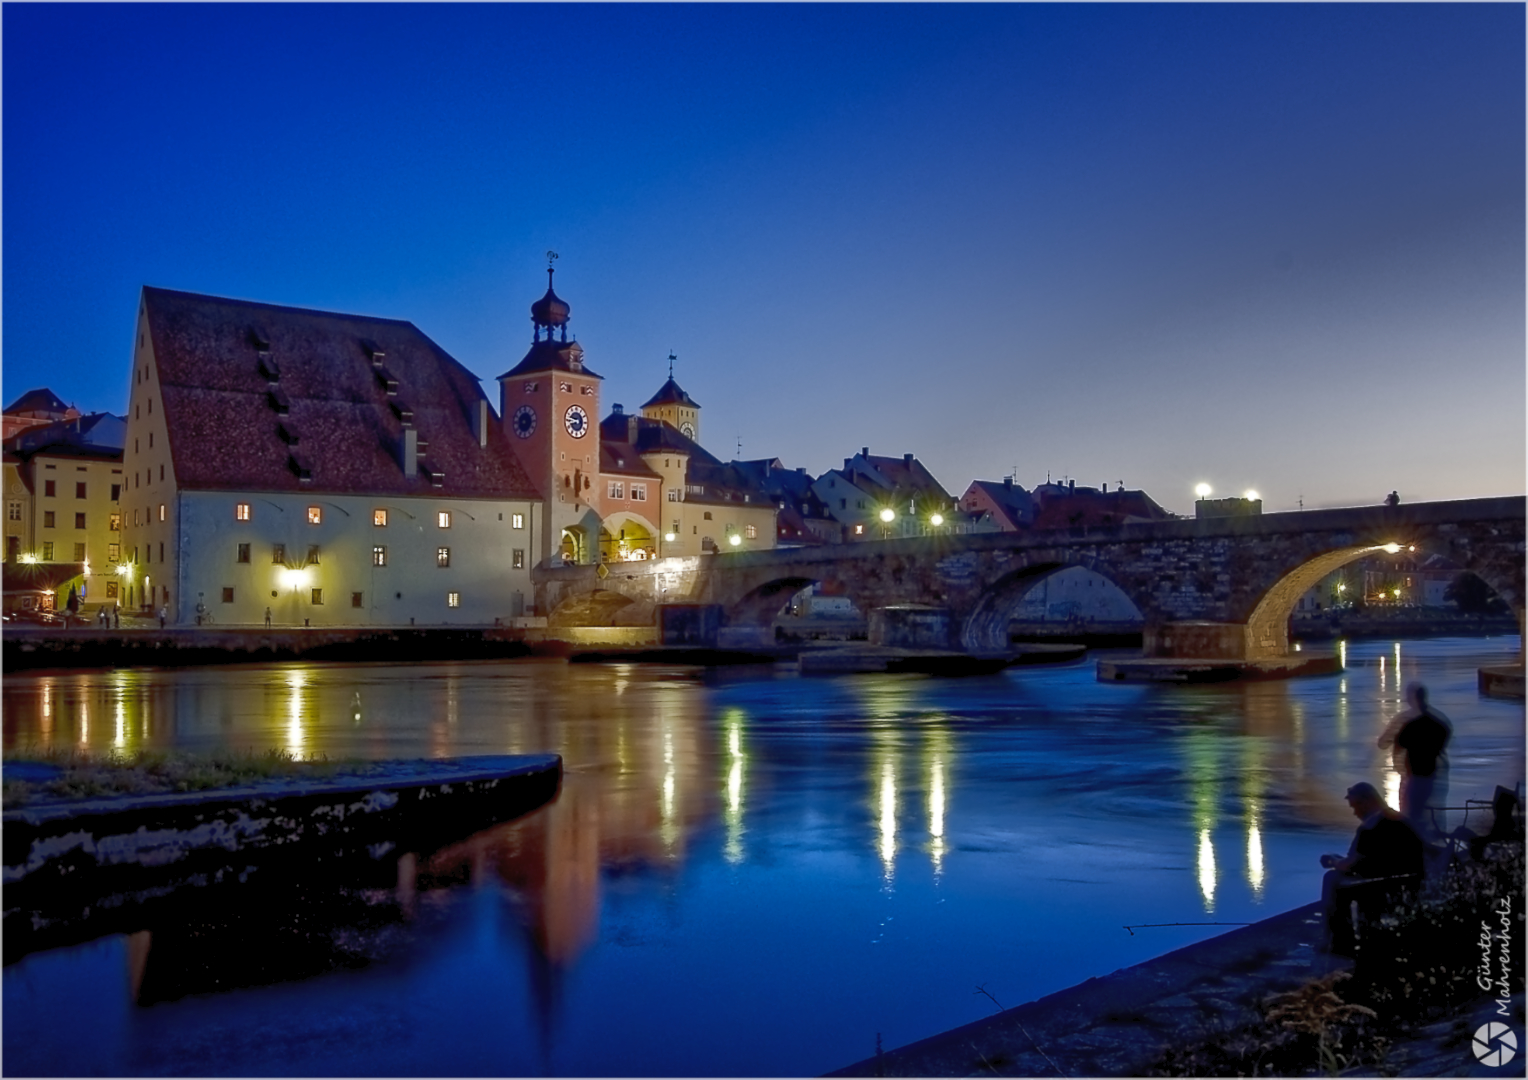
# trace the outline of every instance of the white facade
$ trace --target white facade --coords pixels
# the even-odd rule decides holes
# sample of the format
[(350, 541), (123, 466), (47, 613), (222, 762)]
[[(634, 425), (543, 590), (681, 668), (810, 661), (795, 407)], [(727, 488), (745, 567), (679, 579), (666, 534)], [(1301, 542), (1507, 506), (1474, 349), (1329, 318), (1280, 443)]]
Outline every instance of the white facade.
[(290, 493), (182, 492), (178, 496), (179, 558), (176, 594), (185, 599), (175, 614), (181, 624), (193, 624), (199, 613), (216, 625), (262, 625), (268, 608), (273, 627), (330, 626), (487, 625), (528, 614), (534, 599), (529, 570), (543, 556), (539, 535), (543, 509), (537, 501)]

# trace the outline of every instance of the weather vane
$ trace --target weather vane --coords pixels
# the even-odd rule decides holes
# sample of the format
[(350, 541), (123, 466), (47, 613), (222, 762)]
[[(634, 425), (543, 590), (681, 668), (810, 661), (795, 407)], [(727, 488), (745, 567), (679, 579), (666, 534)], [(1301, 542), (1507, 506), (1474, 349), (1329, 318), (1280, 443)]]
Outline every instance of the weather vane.
[(674, 363), (677, 358), (674, 352), (671, 350), (668, 356), (669, 368), (669, 378), (673, 379), (673, 367)]
[(553, 264), (559, 257), (557, 253), (552, 250), (547, 250), (547, 256), (549, 269), (552, 268)]

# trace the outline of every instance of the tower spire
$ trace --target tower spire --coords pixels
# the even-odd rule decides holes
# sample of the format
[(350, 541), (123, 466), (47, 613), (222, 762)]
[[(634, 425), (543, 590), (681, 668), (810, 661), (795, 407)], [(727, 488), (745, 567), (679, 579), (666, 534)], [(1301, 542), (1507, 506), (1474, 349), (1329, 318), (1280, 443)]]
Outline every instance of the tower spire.
[(669, 379), (673, 379), (673, 369), (674, 363), (677, 358), (674, 352), (671, 350), (668, 356), (669, 369), (668, 374)]
[(554, 328), (559, 331), (561, 341), (567, 342), (567, 324), (570, 313), (570, 306), (555, 294), (552, 287), (553, 276), (555, 272), (555, 261), (558, 257), (557, 252), (549, 250), (547, 254), (548, 264), (548, 290), (544, 297), (531, 306), (531, 314), (533, 322), (533, 341), (541, 341), (541, 330), (546, 330), (546, 340), (551, 342)]

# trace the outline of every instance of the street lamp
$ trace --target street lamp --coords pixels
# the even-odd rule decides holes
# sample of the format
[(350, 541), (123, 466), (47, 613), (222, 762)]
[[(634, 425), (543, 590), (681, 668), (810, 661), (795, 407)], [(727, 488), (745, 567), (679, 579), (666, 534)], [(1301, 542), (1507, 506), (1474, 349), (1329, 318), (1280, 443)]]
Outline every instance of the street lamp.
[(942, 514), (935, 512), (930, 519), (930, 524), (936, 528), (942, 526), (944, 522)]
[(1253, 489), (1249, 489), (1244, 492), (1243, 498), (1249, 501), (1257, 501), (1260, 497), (1258, 492)]
[(1202, 500), (1208, 497), (1212, 492), (1211, 486), (1207, 483), (1199, 483), (1194, 490), (1197, 497)]
[(740, 534), (734, 532), (729, 537), (729, 544), (734, 547), (740, 546), (742, 539)]

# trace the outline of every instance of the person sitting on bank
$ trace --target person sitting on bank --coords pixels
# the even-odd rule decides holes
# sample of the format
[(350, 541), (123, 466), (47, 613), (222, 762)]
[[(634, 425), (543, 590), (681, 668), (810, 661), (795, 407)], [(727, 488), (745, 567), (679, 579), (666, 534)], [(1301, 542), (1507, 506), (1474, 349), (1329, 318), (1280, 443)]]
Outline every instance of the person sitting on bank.
[(1322, 899), (1325, 916), (1324, 951), (1351, 955), (1355, 938), (1350, 905), (1356, 900), (1371, 901), (1380, 881), (1389, 880), (1399, 887), (1415, 884), (1421, 878), (1424, 862), (1424, 846), (1414, 827), (1400, 813), (1388, 806), (1373, 785), (1362, 781), (1349, 788), (1346, 797), (1353, 813), (1360, 821), (1347, 855), (1323, 854), (1319, 862), (1327, 869), (1322, 885)]

